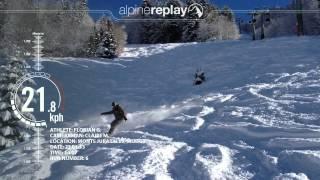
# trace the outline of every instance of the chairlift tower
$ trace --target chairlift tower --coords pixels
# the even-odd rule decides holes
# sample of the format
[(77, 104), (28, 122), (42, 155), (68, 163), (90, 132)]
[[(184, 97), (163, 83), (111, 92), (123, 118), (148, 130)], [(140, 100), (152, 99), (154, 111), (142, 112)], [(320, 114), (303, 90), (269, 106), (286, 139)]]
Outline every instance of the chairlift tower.
[(251, 19), (250, 23), (252, 26), (252, 39), (253, 41), (256, 40), (256, 21), (257, 23), (256, 16), (258, 15), (256, 11), (257, 10), (255, 10), (250, 13), (250, 14), (252, 18), (252, 21)]
[(260, 14), (261, 18), (261, 40), (264, 39), (265, 39), (265, 23), (270, 23), (270, 19), (271, 15), (270, 14), (270, 10), (266, 9), (265, 10), (261, 10)]
[(297, 13), (296, 12), (297, 21), (297, 25), (296, 23), (297, 29), (297, 36), (302, 36), (304, 35), (303, 20), (303, 0), (295, 0), (295, 6)]
[(236, 20), (238, 24), (239, 28), (239, 32), (241, 35), (242, 31), (242, 27), (241, 27), (244, 21), (240, 18), (237, 18)]

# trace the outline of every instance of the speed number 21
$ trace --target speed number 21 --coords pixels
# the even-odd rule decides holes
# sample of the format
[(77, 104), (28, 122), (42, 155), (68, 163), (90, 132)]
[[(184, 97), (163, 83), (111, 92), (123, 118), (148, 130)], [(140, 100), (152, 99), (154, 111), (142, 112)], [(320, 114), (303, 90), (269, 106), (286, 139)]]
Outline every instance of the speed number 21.
[[(36, 90), (30, 87), (24, 87), (22, 90), (22, 95), (27, 96), (27, 97), (26, 101), (22, 107), (22, 112), (27, 112), (31, 113), (34, 112), (34, 108), (30, 107), (31, 102), (34, 100), (34, 97), (36, 93), (39, 97), (40, 98), (39, 109), (40, 112), (45, 112), (45, 91), (44, 87), (40, 87), (40, 88)], [(50, 110), (49, 108), (48, 112), (55, 112), (56, 110), (56, 105), (55, 101), (52, 101), (50, 104)]]

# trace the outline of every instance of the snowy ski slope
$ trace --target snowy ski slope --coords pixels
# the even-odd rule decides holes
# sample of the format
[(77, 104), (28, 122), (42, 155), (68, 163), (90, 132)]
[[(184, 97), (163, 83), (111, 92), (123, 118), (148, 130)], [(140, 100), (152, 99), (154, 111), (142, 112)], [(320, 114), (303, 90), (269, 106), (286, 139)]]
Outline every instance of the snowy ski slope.
[[(47, 160), (48, 148), (45, 139), (42, 140), (43, 160), (41, 164), (23, 165), (23, 161), (31, 156), (32, 152), (24, 152), (22, 146), (33, 142), (26, 142), (9, 150), (0, 153), (0, 179), (47, 179), (51, 180), (108, 179), (159, 179), (196, 180), (273, 179), (277, 180), (288, 179), (320, 179), (320, 37), (295, 38), (291, 37), (252, 42), (248, 40), (201, 43), (128, 46), (121, 57), (113, 61), (101, 61), (97, 59), (51, 58), (45, 62), (46, 71), (52, 74), (64, 86), (65, 102), (65, 127), (102, 127), (106, 132), (112, 117), (100, 117), (99, 113), (110, 109), (112, 100), (120, 103), (128, 113), (129, 121), (121, 125), (114, 138), (122, 137), (130, 140), (143, 139), (145, 144), (128, 144), (90, 145), (80, 154), (89, 154), (90, 161), (56, 162)], [(193, 76), (197, 68), (202, 68), (206, 73), (208, 81), (200, 86), (192, 86)], [(44, 136), (48, 133), (43, 131)]]

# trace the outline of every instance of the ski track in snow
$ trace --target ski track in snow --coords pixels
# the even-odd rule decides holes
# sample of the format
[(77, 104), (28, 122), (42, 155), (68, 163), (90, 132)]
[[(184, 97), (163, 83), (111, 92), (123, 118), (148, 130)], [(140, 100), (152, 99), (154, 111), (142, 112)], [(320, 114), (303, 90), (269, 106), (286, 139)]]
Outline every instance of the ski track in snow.
[(205, 121), (202, 117), (206, 116), (214, 112), (214, 108), (211, 107), (203, 106), (203, 108), (201, 112), (197, 115), (195, 124), (192, 128), (192, 130), (198, 130), (204, 125)]
[[(34, 151), (23, 151), (23, 145), (32, 145), (32, 142), (27, 142), (0, 153), (0, 169), (1, 179), (78, 179), (124, 179), (211, 179), (218, 180), (241, 179), (272, 179), (276, 180), (293, 179), (317, 179), (320, 175), (320, 110), (320, 69), (318, 48), (320, 44), (320, 38), (281, 38), (268, 40), (264, 42), (236, 41), (209, 43), (172, 44), (150, 45), (134, 45), (127, 47), (121, 57), (113, 61), (102, 61), (98, 59), (52, 58), (46, 59), (48, 70), (62, 80), (67, 96), (69, 118), (66, 123), (70, 127), (100, 127), (106, 132), (109, 128), (108, 124), (113, 120), (112, 116), (99, 117), (99, 113), (110, 107), (102, 103), (116, 100), (128, 110), (128, 121), (121, 124), (113, 138), (123, 137), (128, 140), (145, 140), (144, 144), (135, 144), (101, 145), (89, 144), (84, 152), (90, 156), (90, 162), (53, 162), (45, 159), (49, 154), (46, 142), (41, 143), (43, 160), (41, 164), (31, 163), (26, 166), (22, 165)], [(199, 62), (209, 77), (207, 82), (199, 87), (191, 87), (193, 74), (197, 65), (195, 59)], [(282, 53), (275, 53), (264, 56), (264, 51), (271, 52), (276, 50)], [(70, 83), (74, 77), (87, 83), (85, 85), (78, 81)], [(292, 46), (299, 50), (292, 52)], [(203, 59), (198, 59), (200, 53)]]
[(195, 44), (193, 43), (185, 43), (187, 44), (179, 43), (173, 43), (171, 44), (160, 44), (141, 47), (140, 45), (130, 45), (127, 47), (126, 47), (124, 51), (121, 55), (119, 59), (121, 60), (129, 58), (131, 59), (133, 58), (137, 59), (143, 57), (148, 57), (166, 52), (166, 51), (174, 49), (178, 47), (190, 44)]

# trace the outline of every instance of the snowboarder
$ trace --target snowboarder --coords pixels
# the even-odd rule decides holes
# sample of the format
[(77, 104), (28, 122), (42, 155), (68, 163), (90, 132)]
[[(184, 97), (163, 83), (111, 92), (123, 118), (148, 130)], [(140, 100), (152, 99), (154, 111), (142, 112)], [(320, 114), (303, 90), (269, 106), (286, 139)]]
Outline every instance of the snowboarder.
[(195, 85), (200, 85), (204, 82), (206, 81), (205, 73), (203, 71), (199, 70), (197, 70), (195, 74), (194, 86)]
[(110, 130), (109, 130), (108, 134), (110, 137), (113, 133), (113, 132), (118, 125), (124, 120), (127, 121), (127, 118), (124, 112), (124, 111), (119, 104), (117, 104), (114, 102), (112, 102), (112, 110), (108, 112), (101, 113), (101, 115), (109, 115), (113, 114), (115, 118), (116, 119), (112, 121)]

